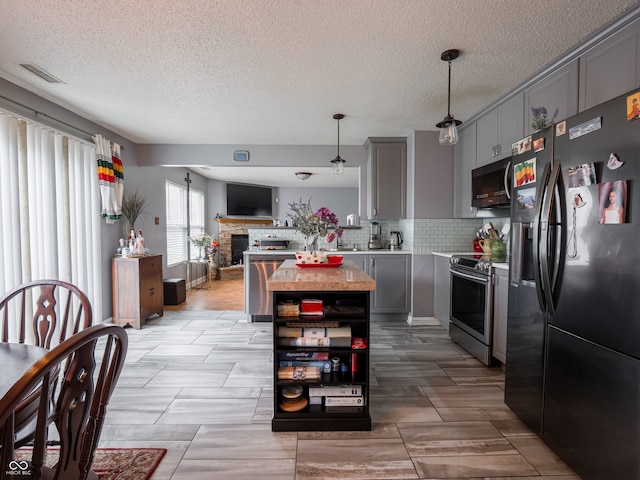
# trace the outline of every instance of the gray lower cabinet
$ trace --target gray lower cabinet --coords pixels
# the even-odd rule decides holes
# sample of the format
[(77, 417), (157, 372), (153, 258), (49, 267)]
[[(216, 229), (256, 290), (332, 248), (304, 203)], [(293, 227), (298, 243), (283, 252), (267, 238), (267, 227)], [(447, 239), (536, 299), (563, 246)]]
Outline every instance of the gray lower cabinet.
[(509, 277), (508, 270), (499, 268), (494, 269), (494, 301), (493, 324), (493, 345), (492, 356), (506, 364), (507, 327), (508, 311), (508, 296), (509, 284), (508, 286)]
[(376, 281), (376, 290), (371, 292), (371, 313), (408, 313), (410, 309), (411, 275), (411, 255), (407, 254), (350, 254), (341, 252), (343, 259), (351, 261), (361, 268)]
[(368, 272), (368, 254), (349, 254), (344, 252), (340, 252), (341, 255), (343, 255), (343, 261), (351, 261), (363, 270), (363, 271)]
[(376, 290), (372, 292), (371, 313), (409, 313), (410, 307), (411, 255), (395, 254), (370, 254), (368, 273), (376, 282)]
[(434, 315), (440, 322), (443, 327), (448, 330), (450, 319), (450, 309), (451, 285), (449, 267), (449, 258), (436, 255), (434, 258)]

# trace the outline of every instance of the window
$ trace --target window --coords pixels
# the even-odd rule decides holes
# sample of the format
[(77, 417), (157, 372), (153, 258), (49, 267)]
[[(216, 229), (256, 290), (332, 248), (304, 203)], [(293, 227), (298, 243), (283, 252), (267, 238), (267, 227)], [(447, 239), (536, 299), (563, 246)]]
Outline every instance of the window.
[(193, 189), (189, 189), (190, 205), (190, 222), (187, 222), (187, 187), (168, 181), (166, 181), (166, 209), (167, 249), (167, 265), (170, 266), (187, 261), (189, 249), (191, 259), (195, 259), (199, 251), (190, 244), (188, 237), (189, 226), (191, 238), (205, 232), (204, 199), (204, 193)]

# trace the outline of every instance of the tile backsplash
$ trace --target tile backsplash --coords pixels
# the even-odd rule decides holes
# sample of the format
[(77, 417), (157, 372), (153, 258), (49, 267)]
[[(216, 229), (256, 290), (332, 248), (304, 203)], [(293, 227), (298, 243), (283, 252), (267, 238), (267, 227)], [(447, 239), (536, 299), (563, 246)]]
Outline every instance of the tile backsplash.
[[(383, 220), (377, 221), (381, 225), (383, 242), (388, 246), (391, 231), (401, 231), (404, 239), (403, 250), (411, 250), (413, 254), (428, 255), (434, 251), (445, 252), (460, 252), (472, 250), (472, 242), (478, 228), (489, 220), (477, 217), (477, 219), (408, 219), (388, 221)], [(290, 227), (273, 228), (249, 228), (249, 245), (252, 246), (258, 239), (270, 236), (290, 240), (289, 248), (297, 250), (305, 248), (305, 237)], [(345, 248), (353, 247), (354, 243), (358, 249), (366, 249), (368, 241), (368, 221), (363, 221), (361, 228), (357, 229), (345, 229), (342, 239)], [(497, 229), (501, 229), (504, 224), (510, 222), (508, 218), (495, 218), (489, 219)], [(319, 243), (320, 248), (331, 247), (324, 243), (324, 239), (320, 238)]]

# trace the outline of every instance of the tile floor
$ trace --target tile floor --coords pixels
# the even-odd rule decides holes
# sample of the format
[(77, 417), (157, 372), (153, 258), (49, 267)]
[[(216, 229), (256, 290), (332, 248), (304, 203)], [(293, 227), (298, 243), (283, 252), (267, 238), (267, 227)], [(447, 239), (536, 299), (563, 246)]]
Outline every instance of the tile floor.
[(503, 403), (504, 375), (499, 367), (486, 368), (450, 340), (442, 327), (391, 322), (373, 322), (371, 329), (371, 386), (370, 409), (374, 428), (369, 432), (271, 432), (272, 398), (272, 335), (270, 323), (248, 323), (242, 311), (166, 311), (164, 317), (149, 320), (141, 330), (128, 329), (130, 343), (126, 364), (109, 407), (100, 447), (154, 446), (169, 449), (151, 480), (235, 479), (287, 480), (328, 479), (529, 479), (578, 480), (577, 476), (525, 427)]

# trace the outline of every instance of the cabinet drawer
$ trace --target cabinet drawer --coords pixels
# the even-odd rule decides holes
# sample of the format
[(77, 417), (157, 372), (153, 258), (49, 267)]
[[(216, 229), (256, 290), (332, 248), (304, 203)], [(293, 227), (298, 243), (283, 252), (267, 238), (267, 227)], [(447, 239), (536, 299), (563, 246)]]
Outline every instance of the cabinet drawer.
[(139, 266), (140, 276), (145, 276), (152, 273), (161, 272), (162, 270), (162, 265), (161, 256), (152, 256), (150, 257), (141, 257), (139, 260)]

